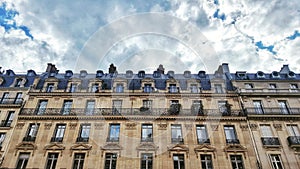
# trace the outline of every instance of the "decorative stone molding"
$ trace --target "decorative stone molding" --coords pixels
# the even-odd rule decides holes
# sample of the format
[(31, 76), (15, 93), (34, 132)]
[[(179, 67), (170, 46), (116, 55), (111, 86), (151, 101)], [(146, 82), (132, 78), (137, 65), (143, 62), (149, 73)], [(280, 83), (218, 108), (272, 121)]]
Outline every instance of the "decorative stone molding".
[(101, 157), (103, 157), (105, 151), (106, 152), (118, 152), (118, 156), (121, 156), (121, 151), (123, 148), (117, 143), (108, 143), (102, 147), (100, 147), (101, 151)]
[(186, 146), (177, 144), (177, 145), (171, 147), (167, 147), (167, 148), (169, 152), (169, 157), (171, 157), (171, 153), (174, 152), (182, 152), (186, 153), (188, 159), (189, 148)]
[(193, 126), (192, 124), (184, 124), (185, 128), (188, 130), (192, 130)]
[(44, 147), (44, 156), (45, 156), (47, 151), (60, 151), (60, 153), (61, 151), (60, 156), (62, 156), (62, 151), (65, 150), (65, 146), (61, 145), (63, 144), (51, 143), (53, 144), (50, 144)]
[(104, 123), (95, 123), (94, 126), (96, 130), (102, 130), (104, 126)]
[(77, 127), (77, 123), (69, 123), (69, 126), (71, 130), (73, 130)]
[(210, 126), (213, 132), (214, 131), (218, 131), (219, 125), (217, 124), (211, 124)]
[(276, 123), (272, 125), (274, 126), (273, 127), (278, 131), (282, 131), (282, 124)]
[(136, 129), (137, 123), (133, 122), (127, 122), (129, 123), (125, 123), (126, 128), (124, 128), (128, 130), (132, 130)]
[(70, 154), (71, 157), (74, 151), (79, 152), (83, 152), (81, 151), (87, 152), (87, 156), (89, 156), (89, 153), (92, 148), (92, 145), (80, 143), (81, 144), (76, 144), (71, 147), (70, 150), (71, 153)]
[(240, 124), (240, 129), (241, 127), (242, 131), (247, 131), (248, 129), (248, 125), (246, 124)]
[(53, 123), (46, 123), (44, 124), (45, 130), (49, 130), (51, 128), (52, 124)]
[(158, 126), (158, 130), (166, 130), (168, 125), (167, 123), (158, 123), (157, 126)]
[(157, 146), (153, 143), (142, 143), (136, 148), (137, 152), (137, 157), (139, 157), (139, 152), (142, 151), (148, 152), (149, 151), (153, 151), (155, 153), (155, 157), (156, 157), (156, 153), (159, 147)]
[(197, 155), (201, 152), (202, 153), (213, 153), (213, 157), (215, 158), (216, 148), (212, 147), (213, 146), (206, 144), (204, 144), (200, 146), (194, 148), (194, 152), (195, 152), (197, 158), (199, 158), (199, 155)]
[(21, 150), (21, 151), (25, 151), (25, 152), (29, 150), (32, 151), (32, 156), (34, 156), (34, 152), (37, 148), (36, 144), (29, 142), (23, 142), (21, 143), (17, 145), (16, 144), (15, 153), (15, 157), (17, 154), (17, 152)]
[(258, 125), (256, 124), (251, 123), (250, 125), (250, 129), (256, 131), (258, 129)]
[(16, 129), (22, 129), (25, 124), (24, 122), (18, 122), (16, 125)]
[(235, 153), (233, 154), (239, 153), (243, 153), (243, 154), (245, 158), (247, 157), (246, 152), (247, 154), (247, 148), (239, 144), (229, 144), (231, 145), (227, 145), (224, 149), (225, 154), (226, 152), (226, 158), (228, 158), (228, 154), (231, 153)]

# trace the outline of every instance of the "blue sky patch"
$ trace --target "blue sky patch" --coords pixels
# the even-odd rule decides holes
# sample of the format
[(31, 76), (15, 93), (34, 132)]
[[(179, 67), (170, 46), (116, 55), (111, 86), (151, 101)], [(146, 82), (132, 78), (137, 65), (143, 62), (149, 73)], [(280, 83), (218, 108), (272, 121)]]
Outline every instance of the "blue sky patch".
[(214, 3), (215, 5), (219, 5), (219, 1), (218, 0), (214, 0)]
[(226, 18), (226, 17), (224, 13), (220, 14), (219, 15), (220, 9), (217, 9), (213, 15), (214, 18), (217, 18), (222, 20), (223, 22)]
[(258, 48), (259, 49), (265, 50), (265, 49), (272, 53), (272, 54), (276, 55), (277, 53), (278, 52), (274, 51), (274, 45), (266, 46), (263, 45), (262, 41), (258, 41), (260, 42), (256, 42), (255, 44)]
[(9, 33), (9, 31), (13, 29), (13, 30), (17, 30), (19, 29), (23, 31), (27, 37), (28, 37), (32, 40), (34, 38), (30, 32), (30, 29), (24, 25), (18, 26), (14, 18), (15, 18), (15, 16), (19, 15), (19, 12), (13, 9), (7, 9), (7, 5), (5, 2), (0, 5), (0, 26), (4, 28), (5, 30), (5, 32)]
[(300, 34), (298, 30), (296, 30), (293, 35), (287, 37), (287, 39), (292, 40), (297, 39), (295, 38), (300, 37)]

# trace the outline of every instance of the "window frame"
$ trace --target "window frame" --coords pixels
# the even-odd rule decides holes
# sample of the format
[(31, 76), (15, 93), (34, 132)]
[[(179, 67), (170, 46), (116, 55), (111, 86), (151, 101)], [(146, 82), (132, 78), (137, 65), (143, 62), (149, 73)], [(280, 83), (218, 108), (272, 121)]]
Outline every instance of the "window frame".
[(152, 169), (153, 167), (153, 153), (141, 153), (140, 165), (141, 163), (140, 169)]
[[(269, 155), (270, 164), (271, 162), (272, 169), (284, 169), (284, 166), (282, 161), (281, 156), (280, 154), (269, 154), (268, 157)], [(279, 158), (279, 162), (278, 159), (274, 159), (277, 157)], [(278, 165), (278, 164), (282, 166), (280, 168)]]
[(62, 142), (64, 138), (66, 128), (66, 124), (64, 124), (60, 123), (62, 124), (57, 124), (55, 128), (54, 133), (52, 138), (53, 138), (51, 142)]
[(45, 113), (47, 108), (48, 102), (48, 100), (39, 100), (36, 110), (36, 114), (35, 112), (36, 115), (41, 115)]
[[(171, 143), (182, 143), (183, 145), (184, 141), (182, 132), (182, 128), (181, 124), (171, 124)], [(174, 137), (172, 137), (176, 134), (178, 136)]]
[[(47, 159), (45, 167), (45, 169), (55, 169), (56, 167), (59, 154), (60, 153), (54, 153), (50, 152), (52, 153), (48, 153)], [(50, 165), (49, 163), (50, 161)]]
[[(185, 169), (185, 158), (184, 154), (173, 154), (173, 159), (172, 157), (173, 161), (173, 168), (176, 169)], [(178, 159), (178, 160), (174, 158), (177, 157)], [(175, 164), (177, 163), (177, 168)]]
[(70, 115), (71, 114), (71, 110), (73, 105), (73, 100), (64, 100), (62, 107), (61, 114), (64, 115)]
[[(16, 165), (16, 169), (21, 169), (26, 168), (27, 165), (30, 157), (30, 153), (26, 152), (20, 152), (18, 158)], [(19, 163), (21, 162), (21, 164)], [(19, 165), (20, 164), (20, 167)]]
[[(243, 156), (241, 155), (230, 155), (230, 159), (231, 165), (233, 169), (240, 168), (238, 169), (242, 169), (246, 168), (244, 166)], [(231, 159), (234, 157), (236, 159)], [(235, 166), (233, 165), (234, 163), (235, 165)], [(240, 159), (237, 159), (238, 158)]]
[(121, 127), (120, 123), (113, 123), (109, 124), (109, 131), (107, 139), (108, 142), (119, 142), (120, 136), (120, 131)]
[[(210, 143), (209, 137), (208, 134), (206, 125), (196, 125), (196, 129), (197, 141), (198, 144)], [(202, 135), (206, 136), (203, 138), (201, 138)]]
[(86, 101), (85, 114), (88, 115), (93, 115), (95, 110), (96, 101), (94, 100), (88, 100)]
[(152, 124), (144, 123), (146, 124), (142, 124), (141, 127), (141, 142), (153, 142), (153, 126)]
[[(104, 169), (115, 169), (117, 168), (117, 164), (118, 154), (116, 153), (105, 153), (104, 164)], [(108, 165), (110, 166), (107, 166)]]
[(73, 164), (72, 169), (82, 169), (84, 168), (84, 164), (85, 158), (86, 153), (74, 153)]
[[(200, 154), (200, 158), (201, 168), (204, 169), (213, 169), (213, 162), (212, 155), (210, 154)], [(210, 159), (207, 159), (208, 156)]]
[(239, 142), (236, 130), (234, 125), (226, 125), (222, 126), (224, 127), (224, 132), (227, 145), (228, 144), (236, 143), (239, 144)]

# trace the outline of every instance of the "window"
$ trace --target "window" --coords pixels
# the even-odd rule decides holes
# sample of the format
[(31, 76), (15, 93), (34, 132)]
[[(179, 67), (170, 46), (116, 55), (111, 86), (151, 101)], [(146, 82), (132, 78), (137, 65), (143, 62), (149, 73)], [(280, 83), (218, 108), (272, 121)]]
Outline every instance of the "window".
[(276, 84), (269, 84), (269, 88), (271, 92), (275, 92), (277, 87)]
[(281, 158), (279, 154), (271, 154), (269, 155), (272, 166), (272, 169), (284, 169), (281, 159)]
[(57, 124), (55, 130), (54, 135), (51, 139), (51, 142), (62, 142), (63, 140), (64, 134), (66, 127), (66, 125), (64, 124)]
[(1, 124), (1, 127), (10, 127), (12, 123), (14, 116), (14, 111), (9, 111), (8, 116), (7, 114), (6, 120), (3, 120)]
[(230, 155), (230, 158), (232, 166), (233, 169), (244, 169), (244, 167), (242, 157), (241, 155)]
[(171, 128), (171, 139), (172, 143), (179, 143), (183, 144), (184, 141), (182, 135), (181, 125), (173, 125), (172, 123)]
[(199, 93), (198, 87), (197, 84), (191, 84), (190, 87), (191, 93)]
[(298, 126), (296, 125), (291, 124), (287, 125), (287, 128), (290, 136), (300, 136), (300, 132)]
[(173, 154), (173, 161), (174, 169), (184, 169), (185, 168), (184, 161), (184, 155), (182, 154)]
[(80, 127), (79, 136), (78, 134), (77, 142), (88, 142), (89, 140), (89, 138), (91, 126), (90, 124), (82, 124)]
[(28, 128), (27, 134), (26, 135), (23, 140), (24, 141), (29, 141), (34, 142), (36, 138), (39, 127), (39, 124), (30, 124)]
[(207, 130), (205, 125), (197, 125), (196, 128), (197, 136), (198, 144), (209, 143), (210, 143), (210, 141), (208, 137)]
[(287, 101), (281, 100), (279, 100), (278, 103), (282, 114), (290, 114), (289, 109), (287, 103)]
[(253, 84), (249, 83), (245, 83), (245, 88), (248, 89), (253, 89)]
[(83, 169), (84, 161), (85, 157), (85, 153), (75, 153), (74, 158), (73, 164), (73, 168), (71, 169)]
[(141, 169), (152, 169), (153, 159), (153, 155), (150, 153), (144, 153), (140, 155), (142, 156), (141, 160)]
[(110, 142), (118, 142), (119, 140), (120, 128), (120, 124), (110, 124), (109, 135), (107, 141)]
[(124, 85), (119, 83), (116, 85), (116, 91), (115, 92), (119, 93), (123, 93), (124, 91)]
[(71, 111), (72, 105), (72, 100), (65, 100), (63, 104), (63, 105), (62, 109), (61, 114), (65, 115), (69, 115)]
[(40, 100), (40, 101), (37, 108), (36, 113), (37, 115), (41, 115), (45, 113), (48, 102), (47, 100)]
[(255, 100), (253, 101), (254, 109), (255, 113), (258, 114), (264, 114), (262, 103), (260, 100)]
[(143, 107), (148, 109), (151, 110), (152, 108), (152, 100), (143, 100)]
[(9, 101), (9, 94), (10, 93), (6, 92), (5, 93), (4, 92), (1, 100), (1, 104), (7, 104)]
[(49, 153), (47, 158), (46, 169), (55, 169), (56, 167), (58, 157), (58, 153)]
[(229, 107), (230, 109), (228, 102), (226, 101), (218, 101), (218, 105), (220, 113), (223, 115), (229, 115), (230, 113)]
[(77, 91), (77, 89), (78, 85), (74, 83), (73, 82), (70, 86), (70, 88), (69, 92), (71, 92), (72, 93)]
[(104, 169), (116, 169), (117, 158), (117, 154), (115, 153), (106, 153), (105, 158), (105, 164)]
[(237, 138), (236, 132), (234, 126), (224, 126), (224, 130), (226, 138), (226, 143), (229, 144), (239, 144), (239, 140)]
[(290, 86), (291, 90), (289, 91), (294, 92), (298, 92), (298, 85), (296, 84), (290, 84)]
[(23, 79), (20, 78), (16, 80), (14, 88), (15, 87), (21, 87), (22, 81)]
[(262, 136), (263, 137), (273, 137), (273, 132), (272, 134), (271, 126), (270, 125), (262, 124), (264, 125), (260, 125)]
[(54, 88), (54, 83), (50, 83), (47, 85), (46, 92), (53, 92)]
[(152, 85), (150, 84), (145, 84), (144, 86), (144, 90), (142, 90), (146, 93), (151, 93), (152, 91)]
[(22, 93), (20, 92), (18, 92), (14, 101), (14, 104), (18, 104), (22, 103)]
[(18, 159), (17, 166), (16, 164), (16, 169), (26, 169), (27, 164), (30, 156), (30, 153), (20, 153)]
[(86, 104), (86, 108), (85, 113), (87, 115), (93, 115), (94, 113), (95, 105), (95, 101), (93, 100), (88, 100)]
[(112, 110), (113, 108), (112, 113), (115, 114), (121, 114), (122, 104), (122, 100), (113, 100)]
[(211, 155), (201, 154), (200, 157), (201, 161), (201, 165), (202, 169), (213, 169), (212, 156)]
[(196, 114), (200, 115), (203, 115), (204, 114), (203, 109), (202, 101), (200, 100), (194, 100), (191, 107), (192, 111), (193, 114), (198, 115)]
[(141, 141), (144, 142), (152, 142), (153, 140), (153, 128), (152, 124), (142, 124), (142, 132)]
[(169, 87), (169, 93), (178, 93), (179, 92), (177, 86), (176, 88), (176, 84), (170, 84)]
[(224, 93), (222, 87), (222, 85), (220, 84), (216, 84), (214, 85), (215, 89), (215, 93)]
[(91, 92), (93, 92), (98, 93), (99, 91), (99, 84), (98, 83), (94, 83), (93, 85), (92, 83)]
[(0, 151), (2, 149), (2, 145), (5, 139), (6, 134), (4, 133), (0, 133)]

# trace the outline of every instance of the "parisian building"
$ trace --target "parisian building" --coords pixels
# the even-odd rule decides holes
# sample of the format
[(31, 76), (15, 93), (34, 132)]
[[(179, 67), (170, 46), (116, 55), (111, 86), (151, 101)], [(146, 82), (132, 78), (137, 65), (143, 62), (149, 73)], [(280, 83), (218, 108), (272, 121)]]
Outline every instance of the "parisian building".
[(206, 72), (202, 70), (194, 74), (187, 70), (182, 73), (176, 73), (171, 70), (166, 71), (162, 64), (150, 74), (142, 70), (135, 73), (130, 70), (120, 74), (112, 63), (106, 71), (102, 70), (73, 72), (71, 69), (60, 73), (54, 64), (48, 63), (45, 72), (38, 74), (32, 69), (23, 74), (15, 74), (13, 70), (1, 71), (0, 76), (0, 131), (1, 159), (0, 168), (7, 169), (13, 168), (22, 169), (151, 169), (245, 169), (253, 168), (262, 169), (293, 169), (300, 168), (299, 154), (300, 140), (299, 122), (300, 112), (300, 93), (298, 87), (300, 80), (300, 75), (289, 69), (288, 65), (284, 65), (280, 70), (266, 73), (261, 71), (250, 73), (244, 71), (230, 72), (228, 64), (224, 63), (216, 68), (216, 72)]

